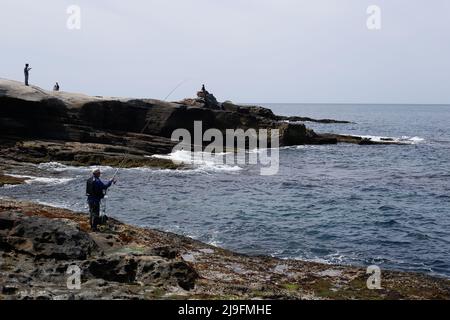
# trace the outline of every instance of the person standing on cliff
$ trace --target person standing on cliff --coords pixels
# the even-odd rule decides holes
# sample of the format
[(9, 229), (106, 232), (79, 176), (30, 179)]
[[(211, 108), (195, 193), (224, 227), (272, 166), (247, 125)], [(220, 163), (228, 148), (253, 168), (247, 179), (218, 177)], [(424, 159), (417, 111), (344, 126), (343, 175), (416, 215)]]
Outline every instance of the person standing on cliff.
[(92, 171), (93, 176), (87, 180), (86, 192), (88, 199), (89, 208), (90, 216), (90, 224), (92, 231), (98, 231), (97, 227), (99, 223), (100, 213), (100, 204), (105, 195), (106, 190), (114, 183), (115, 185), (116, 181), (113, 177), (108, 183), (104, 184), (100, 179), (101, 172), (98, 168)]
[(59, 91), (60, 89), (60, 87), (57, 81), (56, 84), (54, 86), (53, 91)]
[(33, 68), (29, 67), (29, 66), (28, 62), (25, 66), (24, 71), (25, 81), (25, 85), (28, 86), (29, 86), (28, 79), (29, 81), (29, 71)]

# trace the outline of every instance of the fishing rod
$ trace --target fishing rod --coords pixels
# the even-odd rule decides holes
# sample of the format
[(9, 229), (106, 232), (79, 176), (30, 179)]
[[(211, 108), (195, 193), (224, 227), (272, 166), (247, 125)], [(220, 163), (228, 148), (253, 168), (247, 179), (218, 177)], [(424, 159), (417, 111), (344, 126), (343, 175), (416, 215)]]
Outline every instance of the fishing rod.
[[(181, 82), (165, 97), (163, 101), (166, 102), (169, 97), (182, 85), (188, 81), (190, 80), (188, 79), (186, 79)], [(144, 127), (141, 131), (140, 133), (143, 134), (146, 129), (147, 129), (149, 125), (151, 120), (149, 119), (146, 123)]]
[[(130, 153), (130, 151), (128, 151), (124, 156), (124, 157), (117, 167), (115, 172), (111, 180), (114, 181), (117, 176), (119, 171), (122, 167), (125, 161)], [(180, 87), (185, 83), (189, 81), (189, 79), (185, 79), (179, 83), (174, 87), (164, 99), (163, 101), (167, 101), (168, 98)], [(148, 127), (150, 123), (150, 118), (146, 123), (142, 130), (141, 129), (140, 134), (143, 134)], [(103, 213), (106, 213), (106, 197), (107, 191), (105, 191), (105, 197), (103, 209)]]
[(184, 80), (177, 85), (164, 99), (163, 101), (166, 101), (172, 94), (173, 93), (182, 85), (188, 81), (190, 80), (188, 79), (186, 79)]
[(117, 168), (111, 180), (114, 181), (116, 177), (118, 174), (119, 168)]
[[(191, 79), (186, 79), (182, 81), (175, 86), (173, 90), (169, 92), (169, 94), (165, 97), (163, 101), (166, 102), (169, 97), (180, 87), (185, 83), (189, 81)], [(117, 176), (119, 168), (121, 168), (130, 152), (128, 150), (128, 153), (126, 153), (122, 161), (120, 162), (118, 167), (114, 176), (114, 178)], [(151, 119), (148, 119), (145, 125), (140, 132), (140, 134), (143, 134), (148, 127), (151, 121)]]

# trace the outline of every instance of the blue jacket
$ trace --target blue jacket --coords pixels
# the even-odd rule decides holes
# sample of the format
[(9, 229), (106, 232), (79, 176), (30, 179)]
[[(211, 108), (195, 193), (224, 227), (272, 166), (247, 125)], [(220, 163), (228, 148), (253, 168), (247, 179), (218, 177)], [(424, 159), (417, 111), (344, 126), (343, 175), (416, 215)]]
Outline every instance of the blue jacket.
[[(107, 190), (112, 184), (113, 182), (112, 180), (105, 184), (99, 179), (94, 176), (92, 177), (94, 180), (94, 190), (99, 193), (103, 192), (103, 190)], [(103, 197), (101, 197), (93, 195), (89, 195), (88, 198), (88, 202), (91, 203), (100, 203), (100, 202)]]

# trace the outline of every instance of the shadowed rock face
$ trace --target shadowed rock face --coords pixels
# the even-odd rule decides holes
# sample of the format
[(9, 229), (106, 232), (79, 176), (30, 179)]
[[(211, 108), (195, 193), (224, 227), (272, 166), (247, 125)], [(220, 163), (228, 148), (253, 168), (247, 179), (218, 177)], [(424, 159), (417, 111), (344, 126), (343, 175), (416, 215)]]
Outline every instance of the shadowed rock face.
[(6, 136), (29, 137), (34, 137), (65, 140), (69, 138), (67, 131), (64, 127), (64, 123), (69, 122), (69, 117), (66, 106), (62, 101), (53, 98), (49, 99), (45, 99), (38, 102), (23, 100), (17, 97), (0, 96), (0, 134)]

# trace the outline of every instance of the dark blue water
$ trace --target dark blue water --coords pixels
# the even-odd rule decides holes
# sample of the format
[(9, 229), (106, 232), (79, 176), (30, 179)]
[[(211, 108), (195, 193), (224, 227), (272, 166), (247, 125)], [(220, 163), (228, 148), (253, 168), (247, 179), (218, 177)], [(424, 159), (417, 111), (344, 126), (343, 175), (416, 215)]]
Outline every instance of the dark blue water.
[[(355, 124), (306, 124), (317, 131), (361, 135), (392, 137), (404, 141), (405, 145), (360, 146), (356, 145), (308, 146), (284, 148), (280, 150), (280, 169), (278, 175), (261, 177), (258, 165), (245, 165), (240, 170), (233, 166), (222, 166), (211, 163), (197, 163), (192, 170), (177, 172), (162, 170), (136, 169), (120, 170), (119, 183), (111, 189), (107, 202), (107, 213), (129, 223), (184, 234), (206, 242), (247, 254), (267, 254), (285, 258), (292, 258), (366, 266), (374, 263), (383, 268), (416, 271), (450, 277), (450, 106), (328, 105), (266, 105), (279, 114), (350, 120)], [(85, 210), (84, 183), (89, 173), (87, 168), (76, 169), (48, 163), (18, 174), (51, 178), (47, 180), (32, 179), (28, 185), (0, 189), (0, 195), (24, 199), (30, 199), (78, 210)], [(113, 175), (114, 170), (106, 168), (105, 177)]]

